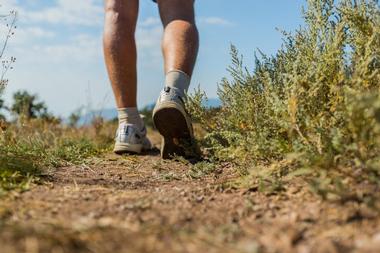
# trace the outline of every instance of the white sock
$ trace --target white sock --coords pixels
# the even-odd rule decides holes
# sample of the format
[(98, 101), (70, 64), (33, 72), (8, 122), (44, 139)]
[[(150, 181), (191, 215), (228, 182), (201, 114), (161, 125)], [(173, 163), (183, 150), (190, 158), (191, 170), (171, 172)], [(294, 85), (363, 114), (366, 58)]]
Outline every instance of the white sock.
[(169, 72), (166, 74), (165, 82), (165, 85), (168, 87), (173, 87), (178, 89), (182, 94), (183, 97), (187, 92), (190, 85), (191, 79), (185, 72), (178, 70), (174, 70)]
[(142, 130), (144, 126), (144, 123), (138, 111), (137, 107), (130, 107), (128, 108), (119, 108), (117, 109), (118, 113), (119, 124), (121, 124), (123, 123), (136, 125), (139, 129), (140, 130)]

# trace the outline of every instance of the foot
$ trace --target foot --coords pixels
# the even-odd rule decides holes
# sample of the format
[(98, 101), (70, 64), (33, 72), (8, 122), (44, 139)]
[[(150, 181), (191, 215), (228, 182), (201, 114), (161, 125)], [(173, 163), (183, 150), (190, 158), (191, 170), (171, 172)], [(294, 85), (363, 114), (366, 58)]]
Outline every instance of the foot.
[(184, 94), (179, 91), (178, 89), (170, 87), (165, 87), (161, 93), (153, 112), (153, 121), (156, 128), (163, 137), (161, 148), (161, 155), (163, 159), (169, 159), (177, 155), (186, 157), (194, 155), (193, 149), (194, 145), (193, 136), (193, 129), (191, 120), (185, 109), (185, 106), (183, 100)]
[(151, 143), (146, 136), (147, 132), (144, 126), (142, 130), (138, 130), (137, 126), (130, 124), (120, 124), (116, 134), (116, 141), (114, 151), (117, 154), (123, 154), (128, 153), (135, 154), (139, 154), (144, 151), (150, 150), (152, 147)]

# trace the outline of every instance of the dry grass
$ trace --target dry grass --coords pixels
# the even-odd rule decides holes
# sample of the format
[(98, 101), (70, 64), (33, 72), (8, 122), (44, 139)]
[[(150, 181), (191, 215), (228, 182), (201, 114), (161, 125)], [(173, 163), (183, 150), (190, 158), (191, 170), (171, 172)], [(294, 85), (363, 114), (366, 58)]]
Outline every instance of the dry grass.
[(92, 125), (78, 128), (67, 127), (60, 124), (38, 119), (12, 124), (3, 124), (3, 129), (0, 134), (0, 191), (15, 189), (28, 189), (30, 182), (35, 180), (48, 169), (74, 164), (78, 164), (85, 163), (87, 158), (94, 156), (99, 156), (110, 149), (114, 134), (115, 124), (111, 123), (106, 123), (100, 120), (94, 121)]

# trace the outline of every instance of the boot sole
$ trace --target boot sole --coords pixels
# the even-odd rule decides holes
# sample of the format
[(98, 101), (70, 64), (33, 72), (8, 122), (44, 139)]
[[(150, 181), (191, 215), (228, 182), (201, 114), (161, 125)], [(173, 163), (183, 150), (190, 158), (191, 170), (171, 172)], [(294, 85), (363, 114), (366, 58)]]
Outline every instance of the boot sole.
[(156, 108), (153, 114), (153, 121), (155, 126), (159, 132), (163, 137), (161, 148), (161, 157), (164, 159), (170, 159), (176, 156), (186, 156), (187, 147), (193, 143), (193, 132), (191, 123), (182, 107), (181, 107), (175, 103), (162, 103), (159, 108)]

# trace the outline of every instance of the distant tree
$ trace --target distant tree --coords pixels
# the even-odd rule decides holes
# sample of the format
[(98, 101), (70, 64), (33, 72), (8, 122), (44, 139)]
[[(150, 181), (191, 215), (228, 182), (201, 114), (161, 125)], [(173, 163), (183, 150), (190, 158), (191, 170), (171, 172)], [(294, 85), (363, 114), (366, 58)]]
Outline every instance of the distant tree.
[(27, 119), (39, 118), (46, 119), (51, 119), (52, 115), (48, 113), (48, 111), (47, 107), (44, 102), (38, 101), (38, 96), (29, 94), (27, 91), (19, 91), (15, 93), (14, 92), (13, 98), (14, 102), (10, 109), (11, 112), (19, 117), (24, 117)]

